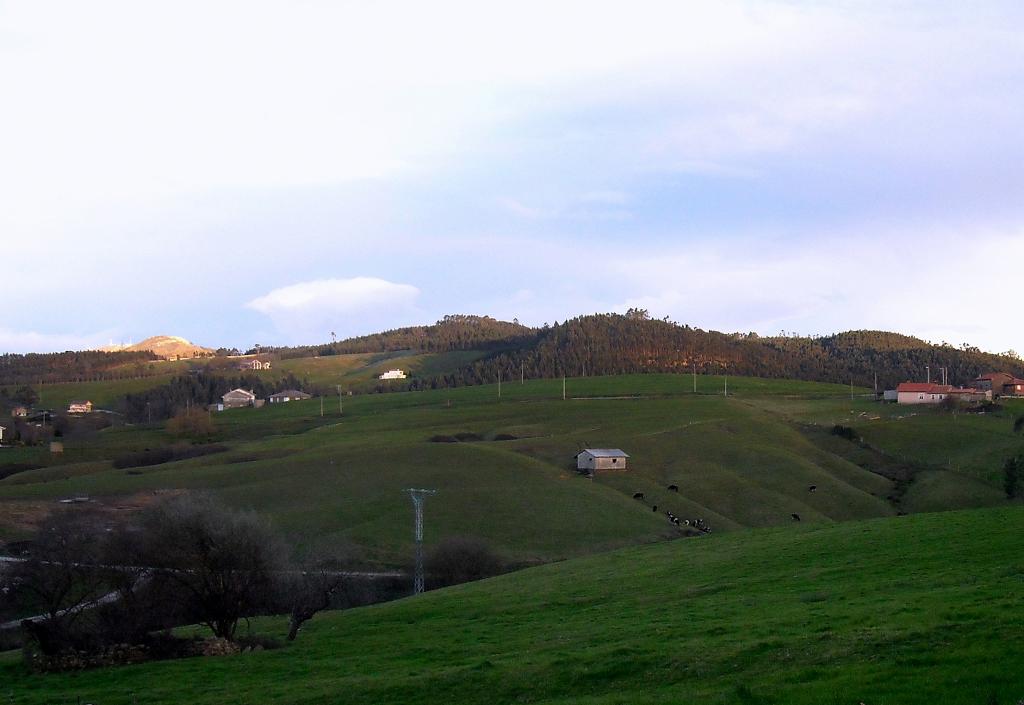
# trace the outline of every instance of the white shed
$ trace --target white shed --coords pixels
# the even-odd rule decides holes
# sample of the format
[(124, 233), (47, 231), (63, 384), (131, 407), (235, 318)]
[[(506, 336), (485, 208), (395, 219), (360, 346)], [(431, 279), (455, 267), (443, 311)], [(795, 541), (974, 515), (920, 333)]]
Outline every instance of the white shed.
[(625, 470), (629, 455), (620, 449), (584, 449), (576, 455), (578, 470), (596, 471), (601, 470)]

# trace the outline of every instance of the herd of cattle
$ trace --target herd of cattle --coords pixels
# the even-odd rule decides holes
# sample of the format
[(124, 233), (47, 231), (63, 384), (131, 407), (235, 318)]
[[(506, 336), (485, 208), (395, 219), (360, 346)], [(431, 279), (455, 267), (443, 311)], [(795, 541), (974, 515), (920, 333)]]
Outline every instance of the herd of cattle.
[[(704, 533), (710, 533), (711, 529), (702, 518), (690, 519), (681, 519), (669, 510), (665, 510), (665, 514), (670, 522), (676, 526), (693, 528)], [(644, 492), (638, 492), (633, 493), (633, 498), (642, 501), (646, 501)], [(666, 487), (666, 490), (678, 493), (679, 491), (678, 485), (671, 484)], [(791, 517), (794, 521), (801, 521), (800, 515), (792, 512)], [(814, 493), (817, 489), (816, 485), (811, 485), (807, 488), (810, 493)], [(652, 503), (651, 507), (653, 512), (658, 512), (658, 505)]]

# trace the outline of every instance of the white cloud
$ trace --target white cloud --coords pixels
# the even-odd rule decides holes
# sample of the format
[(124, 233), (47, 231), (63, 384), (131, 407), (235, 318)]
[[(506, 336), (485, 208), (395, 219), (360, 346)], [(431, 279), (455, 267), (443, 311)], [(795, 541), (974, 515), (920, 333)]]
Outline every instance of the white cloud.
[(326, 279), (303, 282), (274, 289), (269, 292), (246, 303), (246, 307), (268, 316), (281, 334), (291, 343), (305, 343), (327, 340), (333, 330), (339, 337), (376, 331), (396, 325), (400, 322), (411, 322), (416, 315), (415, 304), (420, 292), (414, 285), (395, 283), (375, 277), (356, 277), (347, 279)]

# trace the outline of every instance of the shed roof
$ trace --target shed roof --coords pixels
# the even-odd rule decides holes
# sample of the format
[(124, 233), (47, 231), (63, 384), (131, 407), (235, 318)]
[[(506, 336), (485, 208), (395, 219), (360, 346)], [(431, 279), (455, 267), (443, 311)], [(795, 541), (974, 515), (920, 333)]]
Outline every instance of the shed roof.
[(311, 395), (307, 393), (297, 390), (293, 389), (288, 389), (272, 394), (271, 397), (305, 397), (309, 398)]
[(623, 457), (628, 458), (630, 456), (620, 449), (585, 449), (579, 453), (587, 453), (595, 457)]
[(919, 383), (905, 382), (898, 385), (897, 392), (924, 393), (930, 393), (934, 394), (950, 392), (954, 388), (950, 385), (944, 385), (932, 383)]
[(224, 398), (231, 396), (239, 396), (249, 398), (255, 398), (255, 394), (249, 391), (239, 388), (232, 390), (223, 395)]

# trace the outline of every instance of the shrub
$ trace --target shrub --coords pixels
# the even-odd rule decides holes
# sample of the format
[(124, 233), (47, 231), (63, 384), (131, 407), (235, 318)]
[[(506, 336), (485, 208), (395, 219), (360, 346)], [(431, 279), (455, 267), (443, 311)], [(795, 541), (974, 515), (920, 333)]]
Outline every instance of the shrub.
[(208, 444), (198, 446), (184, 445), (168, 446), (123, 454), (114, 458), (113, 465), (116, 469), (121, 469), (153, 465), (192, 458), (226, 451), (228, 447), (218, 444)]
[(832, 434), (846, 439), (851, 441), (855, 441), (859, 440), (859, 436), (853, 428), (846, 426), (837, 424), (833, 426), (831, 432)]
[(167, 422), (166, 429), (173, 436), (193, 439), (208, 438), (214, 433), (214, 425), (210, 413), (193, 407), (180, 412)]
[(1018, 496), (1021, 470), (1024, 470), (1024, 458), (1019, 458), (1013, 457), (1006, 460), (1003, 467), (1004, 475), (1004, 489), (1008, 499), (1012, 499)]
[(484, 540), (473, 537), (452, 537), (442, 540), (426, 557), (425, 569), (431, 586), (440, 587), (478, 580), (501, 573), (503, 569), (503, 562)]

